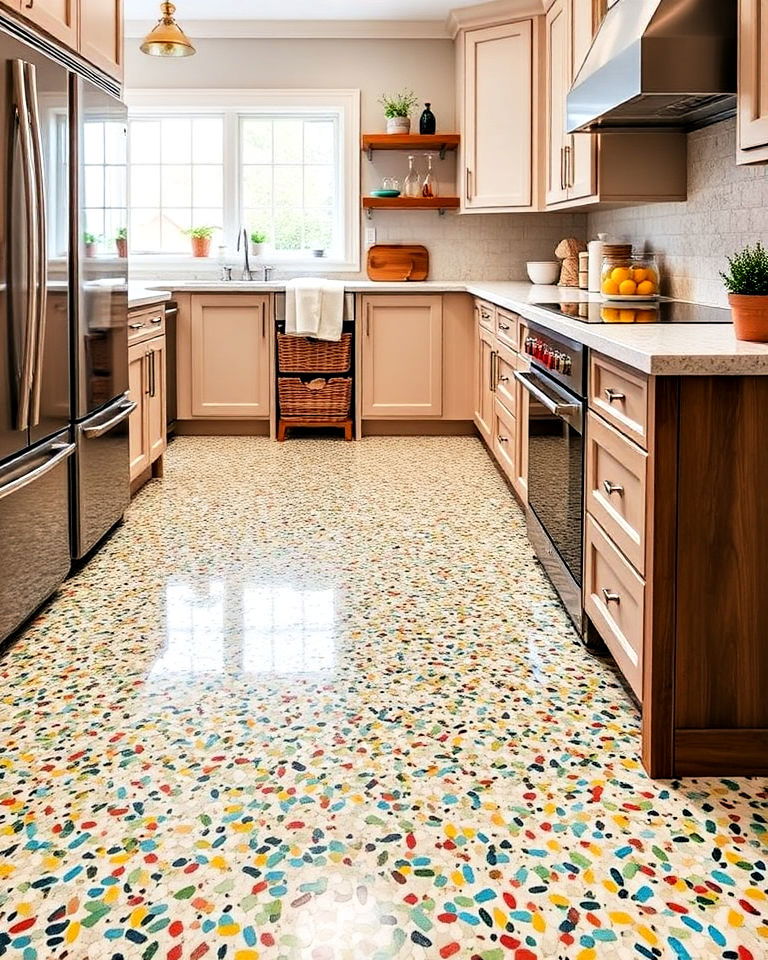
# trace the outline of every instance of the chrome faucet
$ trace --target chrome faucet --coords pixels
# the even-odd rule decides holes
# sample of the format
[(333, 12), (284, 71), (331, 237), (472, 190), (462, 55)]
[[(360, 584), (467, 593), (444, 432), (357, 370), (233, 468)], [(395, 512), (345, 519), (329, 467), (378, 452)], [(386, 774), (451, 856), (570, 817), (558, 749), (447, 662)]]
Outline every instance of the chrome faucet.
[(244, 255), (244, 266), (242, 275), (242, 279), (246, 281), (251, 281), (254, 279), (250, 265), (249, 252), (249, 243), (248, 232), (246, 228), (242, 228), (238, 234), (237, 249), (239, 253), (242, 244)]

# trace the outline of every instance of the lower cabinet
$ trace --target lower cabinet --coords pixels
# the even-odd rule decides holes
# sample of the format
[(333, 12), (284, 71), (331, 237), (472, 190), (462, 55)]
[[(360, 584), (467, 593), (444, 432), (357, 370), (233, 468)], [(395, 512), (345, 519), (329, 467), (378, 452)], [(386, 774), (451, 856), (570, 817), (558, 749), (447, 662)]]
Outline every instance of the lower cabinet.
[(178, 419), (265, 419), (270, 417), (270, 335), (271, 325), (268, 321), (269, 297), (260, 295), (212, 294), (191, 296), (188, 310), (180, 310), (177, 332), (179, 399)]
[(362, 357), (362, 418), (392, 419), (405, 417), (414, 419), (441, 417), (443, 412), (443, 300), (441, 296), (408, 295), (404, 296), (383, 295), (363, 297)]
[(495, 362), (495, 339), (493, 335), (485, 326), (478, 322), (476, 329), (475, 356), (475, 403), (474, 422), (486, 442), (490, 442), (493, 426), (493, 369)]
[(164, 335), (133, 344), (129, 349), (129, 398), (137, 404), (129, 420), (130, 478), (133, 482), (149, 469), (163, 454), (167, 446), (166, 421), (166, 340)]

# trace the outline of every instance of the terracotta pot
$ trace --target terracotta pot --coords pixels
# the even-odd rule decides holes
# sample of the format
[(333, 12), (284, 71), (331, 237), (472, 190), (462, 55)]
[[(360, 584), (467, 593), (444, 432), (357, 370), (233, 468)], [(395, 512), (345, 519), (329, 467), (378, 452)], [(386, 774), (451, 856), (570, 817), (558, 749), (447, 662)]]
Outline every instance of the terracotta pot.
[(206, 258), (209, 256), (211, 244), (211, 237), (191, 237), (192, 252), (192, 256), (196, 258)]
[(768, 342), (768, 295), (762, 296), (736, 295), (729, 294), (729, 302), (731, 306), (736, 338), (740, 340), (763, 342)]
[(96, 257), (97, 253), (97, 243), (86, 243), (84, 246), (85, 256), (88, 258), (92, 258)]
[(411, 122), (410, 117), (393, 117), (387, 118), (387, 122), (386, 126), (388, 134), (397, 134), (401, 135), (410, 133)]
[(116, 239), (116, 245), (117, 253), (118, 257), (122, 259), (126, 259), (128, 255), (128, 245), (126, 239)]

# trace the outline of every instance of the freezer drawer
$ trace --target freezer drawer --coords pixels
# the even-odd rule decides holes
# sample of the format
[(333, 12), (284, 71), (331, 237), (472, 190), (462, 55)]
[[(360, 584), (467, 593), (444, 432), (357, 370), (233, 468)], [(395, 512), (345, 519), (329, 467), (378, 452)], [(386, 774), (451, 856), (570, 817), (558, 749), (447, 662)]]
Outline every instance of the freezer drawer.
[(0, 641), (4, 640), (26, 620), (63, 582), (70, 570), (69, 525), (69, 476), (68, 461), (76, 449), (65, 432), (37, 448), (0, 467)]
[(129, 473), (129, 447), (128, 420), (136, 405), (125, 394), (97, 414), (75, 426), (76, 451), (74, 477), (73, 506), (73, 557), (81, 559), (121, 520), (130, 500)]

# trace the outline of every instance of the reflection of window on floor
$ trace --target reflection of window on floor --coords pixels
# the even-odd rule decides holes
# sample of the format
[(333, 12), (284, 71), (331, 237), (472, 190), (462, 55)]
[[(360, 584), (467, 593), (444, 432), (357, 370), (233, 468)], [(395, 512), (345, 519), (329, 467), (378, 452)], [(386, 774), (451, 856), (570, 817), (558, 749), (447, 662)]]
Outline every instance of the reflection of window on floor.
[(195, 591), (188, 583), (168, 583), (166, 594), (167, 645), (162, 655), (153, 666), (150, 675), (159, 678), (171, 674), (188, 673), (192, 674), (221, 673), (224, 667), (224, 611), (225, 587), (222, 581), (212, 581), (209, 585), (207, 594)]
[(245, 587), (243, 594), (243, 668), (246, 672), (288, 674), (329, 672), (333, 669), (335, 656), (335, 615), (334, 592), (330, 590), (304, 591), (286, 587), (253, 587)]

